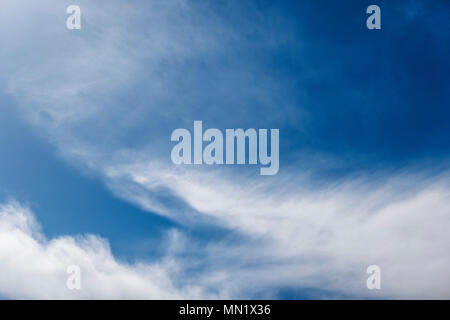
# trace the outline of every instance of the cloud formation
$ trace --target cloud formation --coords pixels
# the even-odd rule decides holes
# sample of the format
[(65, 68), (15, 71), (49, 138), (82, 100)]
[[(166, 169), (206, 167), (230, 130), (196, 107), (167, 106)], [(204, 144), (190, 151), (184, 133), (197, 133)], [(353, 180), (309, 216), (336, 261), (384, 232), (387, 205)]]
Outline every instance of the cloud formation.
[[(448, 220), (450, 189), (443, 176), (433, 182), (407, 177), (396, 177), (374, 189), (364, 181), (342, 184), (326, 190), (288, 193), (279, 189), (283, 195), (219, 185), (217, 190), (205, 189), (191, 181), (188, 185), (197, 196), (185, 195), (190, 206), (205, 215), (211, 215), (217, 223), (237, 231), (243, 235), (242, 240), (229, 239), (216, 243), (196, 243), (174, 230), (165, 257), (160, 262), (129, 265), (119, 262), (112, 256), (106, 241), (96, 236), (64, 237), (48, 240), (43, 236), (29, 211), (15, 203), (1, 206), (0, 223), (0, 249), (2, 280), (0, 288), (3, 295), (18, 298), (183, 298), (246, 297), (264, 292), (266, 297), (273, 297), (279, 287), (313, 288), (348, 296), (402, 298), (445, 298), (450, 296), (447, 284), (450, 280), (448, 273), (450, 241), (447, 230), (450, 226)], [(79, 265), (83, 273), (83, 290), (74, 293), (65, 288), (65, 267), (74, 264)], [(382, 292), (369, 292), (365, 286), (365, 269), (372, 264), (380, 265), (382, 272)], [(188, 257), (194, 250), (199, 261)], [(406, 187), (413, 181), (416, 187)]]
[[(76, 236), (64, 236), (52, 239), (46, 239), (34, 217), (30, 211), (16, 203), (11, 203), (0, 206), (0, 274), (0, 296), (17, 299), (170, 299), (195, 299), (206, 295), (199, 286), (185, 284), (181, 287), (175, 287), (173, 281), (178, 275), (178, 268), (174, 260), (169, 256), (159, 263), (130, 265), (117, 261), (112, 255), (107, 241), (95, 235)], [(65, 284), (69, 276), (66, 272), (68, 267), (74, 265), (79, 266), (81, 270), (81, 290), (69, 290)]]
[[(87, 167), (101, 177), (114, 194), (151, 212), (194, 226), (200, 221), (227, 228), (239, 238), (214, 243), (190, 244), (160, 263), (129, 265), (118, 262), (112, 255), (105, 240), (96, 236), (68, 237), (47, 240), (39, 231), (30, 213), (20, 205), (9, 204), (1, 208), (0, 221), (1, 293), (12, 298), (171, 298), (252, 297), (257, 292), (274, 292), (282, 287), (317, 288), (358, 297), (373, 296), (365, 287), (366, 266), (379, 264), (383, 271), (382, 297), (449, 298), (450, 240), (448, 236), (450, 204), (446, 173), (428, 179), (407, 173), (352, 176), (317, 187), (295, 168), (296, 162), (282, 168), (279, 175), (270, 179), (250, 175), (239, 168), (216, 169), (176, 168), (169, 162), (170, 134), (173, 128), (190, 126), (193, 120), (205, 120), (210, 127), (275, 127), (282, 125), (297, 125), (303, 110), (291, 106), (291, 97), (284, 89), (290, 82), (270, 77), (257, 62), (267, 62), (257, 49), (271, 49), (289, 41), (289, 25), (283, 24), (283, 32), (274, 32), (280, 25), (276, 13), (268, 19), (259, 18), (257, 9), (249, 22), (235, 10), (227, 8), (236, 15), (235, 26), (206, 5), (196, 5), (188, 1), (152, 2), (140, 11), (123, 2), (109, 0), (107, 6), (81, 0), (83, 27), (78, 34), (64, 29), (66, 15), (64, 5), (57, 6), (51, 1), (30, 2), (17, 0), (0, 11), (0, 40), (10, 46), (0, 52), (0, 82), (3, 94), (12, 96), (25, 120), (56, 146), (65, 159), (78, 166)], [(65, 288), (65, 267), (78, 263), (83, 271), (83, 290), (75, 293)], [(198, 248), (200, 258), (196, 263), (178, 255)]]
[[(365, 287), (366, 269), (371, 264), (379, 265), (383, 271), (383, 296), (397, 298), (439, 298), (448, 297), (450, 293), (447, 284), (450, 280), (448, 275), (450, 239), (445, 230), (449, 227), (450, 193), (447, 174), (424, 176), (403, 173), (382, 178), (376, 175), (349, 179), (330, 185), (309, 189), (307, 180), (293, 182), (285, 177), (279, 181), (261, 182), (249, 179), (236, 182), (232, 179), (210, 174), (187, 172), (163, 172), (137, 166), (121, 172), (152, 194), (156, 182), (162, 183), (186, 204), (185, 210), (169, 211), (168, 216), (185, 222), (185, 216), (177, 218), (177, 212), (184, 214), (190, 210), (211, 218), (215, 222), (245, 235), (252, 241), (222, 247), (211, 244), (211, 260), (215, 251), (235, 259), (227, 260), (223, 265), (240, 266), (226, 273), (234, 278), (241, 276), (244, 283), (270, 287), (271, 285), (321, 288), (357, 296), (371, 296)], [(143, 191), (140, 196), (124, 194), (124, 198), (140, 203), (142, 207), (152, 210), (151, 199)], [(192, 219), (185, 223), (194, 223)]]

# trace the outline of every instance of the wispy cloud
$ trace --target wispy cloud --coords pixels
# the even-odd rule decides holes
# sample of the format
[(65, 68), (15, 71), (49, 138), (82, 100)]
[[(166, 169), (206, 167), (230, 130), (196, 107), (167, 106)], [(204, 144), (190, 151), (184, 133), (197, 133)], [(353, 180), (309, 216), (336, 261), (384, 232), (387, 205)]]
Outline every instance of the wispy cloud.
[[(241, 276), (246, 285), (253, 282), (255, 286), (289, 286), (326, 288), (351, 295), (364, 296), (369, 294), (365, 285), (365, 269), (372, 264), (381, 265), (384, 271), (382, 295), (386, 297), (442, 298), (450, 294), (447, 288), (450, 240), (445, 230), (449, 227), (450, 191), (446, 174), (436, 175), (426, 178), (405, 173), (380, 178), (376, 175), (343, 180), (333, 185), (311, 189), (306, 179), (293, 182), (282, 176), (279, 181), (262, 182), (255, 179), (240, 179), (238, 184), (233, 178), (210, 174), (187, 172), (163, 172), (138, 165), (119, 171), (152, 194), (149, 198), (145, 193), (123, 194), (125, 198), (138, 203), (144, 208), (153, 210), (152, 200), (155, 181), (164, 186), (187, 205), (185, 209), (176, 208), (168, 212), (169, 216), (180, 221), (186, 221), (185, 212), (200, 213), (200, 217), (194, 214), (187, 220), (189, 224), (195, 223), (194, 219), (208, 217), (217, 223), (246, 235), (248, 242), (219, 246), (212, 244), (210, 248), (211, 260), (218, 251), (224, 259), (224, 266), (233, 266), (238, 268), (227, 273), (235, 279)], [(221, 269), (220, 265), (214, 264), (213, 269)]]

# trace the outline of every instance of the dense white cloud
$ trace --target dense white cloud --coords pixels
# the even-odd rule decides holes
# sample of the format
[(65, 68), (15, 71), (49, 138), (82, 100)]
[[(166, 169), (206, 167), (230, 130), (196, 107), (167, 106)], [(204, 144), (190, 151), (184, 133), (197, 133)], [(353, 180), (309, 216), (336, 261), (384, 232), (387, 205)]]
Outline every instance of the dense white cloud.
[[(158, 263), (129, 265), (117, 261), (112, 255), (106, 240), (94, 235), (88, 235), (75, 237), (67, 236), (50, 239), (45, 238), (30, 211), (15, 202), (0, 206), (0, 295), (4, 297), (23, 299), (85, 299), (89, 298), (106, 299), (173, 299), (188, 298), (195, 299), (206, 295), (200, 287), (194, 285), (190, 286), (186, 280), (181, 287), (175, 287), (172, 281), (178, 277), (179, 268), (174, 260), (169, 256)], [(79, 266), (81, 270), (81, 290), (69, 290), (65, 283), (70, 275), (66, 273), (68, 267), (74, 265)]]
[[(115, 194), (148, 210), (191, 225), (198, 219), (234, 230), (243, 241), (226, 241), (216, 244), (190, 244), (201, 252), (201, 265), (190, 280), (176, 274), (189, 266), (185, 261), (172, 262), (170, 257), (158, 264), (129, 266), (118, 262), (112, 257), (105, 241), (93, 236), (77, 238), (69, 237), (47, 240), (37, 230), (30, 214), (20, 206), (8, 205), (1, 208), (0, 224), (1, 294), (15, 298), (145, 297), (150, 298), (209, 297), (252, 297), (256, 292), (271, 291), (284, 286), (311, 287), (357, 296), (374, 295), (365, 288), (366, 266), (377, 263), (382, 269), (382, 297), (449, 297), (450, 239), (446, 231), (450, 226), (449, 187), (443, 175), (428, 181), (419, 177), (400, 174), (380, 183), (375, 176), (337, 182), (332, 186), (312, 188), (307, 179), (291, 168), (284, 167), (277, 177), (250, 176), (235, 168), (221, 170), (176, 168), (169, 162), (170, 132), (177, 127), (190, 125), (198, 116), (212, 126), (247, 125), (270, 128), (293, 120), (289, 98), (282, 90), (282, 80), (270, 79), (247, 60), (242, 62), (235, 45), (247, 42), (237, 29), (221, 20), (206, 8), (196, 7), (188, 1), (156, 1), (139, 11), (122, 1), (108, 1), (108, 6), (100, 6), (101, 2), (81, 1), (83, 24), (82, 31), (65, 31), (65, 3), (55, 6), (53, 0), (31, 2), (17, 0), (2, 8), (0, 15), (0, 40), (8, 45), (0, 54), (0, 83), (2, 91), (13, 97), (25, 119), (57, 146), (64, 157), (77, 165), (86, 166), (98, 173)], [(65, 286), (65, 267), (70, 264), (79, 264), (84, 272), (83, 291), (69, 292)], [(263, 46), (271, 46), (284, 40), (264, 31), (264, 22), (259, 25), (245, 25), (247, 32), (264, 35)], [(207, 76), (202, 67), (209, 64)]]

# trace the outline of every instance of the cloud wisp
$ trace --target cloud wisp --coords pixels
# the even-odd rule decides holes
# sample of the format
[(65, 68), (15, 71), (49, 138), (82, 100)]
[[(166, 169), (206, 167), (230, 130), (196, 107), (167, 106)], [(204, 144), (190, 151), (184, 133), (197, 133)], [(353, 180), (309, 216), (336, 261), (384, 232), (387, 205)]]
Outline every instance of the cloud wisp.
[[(163, 172), (144, 166), (128, 167), (114, 173), (118, 178), (122, 174), (135, 182), (141, 189), (141, 193), (123, 193), (123, 197), (139, 204), (149, 210), (153, 210), (152, 199), (155, 184), (164, 185), (166, 190), (171, 190), (175, 197), (184, 200), (185, 207), (161, 212), (174, 219), (195, 225), (195, 219), (209, 218), (216, 223), (246, 235), (250, 244), (241, 243), (222, 247), (212, 244), (210, 252), (212, 261), (215, 252), (221, 252), (223, 256), (229, 255), (235, 259), (227, 260), (223, 265), (240, 265), (243, 270), (230, 270), (229, 275), (248, 274), (240, 280), (247, 284), (255, 277), (254, 284), (269, 285), (325, 288), (355, 296), (364, 296), (368, 293), (365, 284), (365, 269), (372, 264), (381, 265), (385, 273), (382, 293), (385, 297), (442, 298), (450, 294), (447, 288), (450, 259), (448, 253), (450, 240), (445, 230), (449, 227), (450, 195), (447, 174), (434, 175), (427, 178), (404, 173), (386, 177), (382, 179), (376, 176), (347, 179), (341, 182), (312, 189), (305, 178), (294, 183), (282, 176), (279, 181), (262, 182), (255, 179), (240, 179), (238, 184), (233, 178), (199, 172)], [(251, 270), (246, 270), (245, 263), (252, 265)], [(214, 264), (214, 268), (220, 269), (220, 265)], [(191, 219), (185, 217), (188, 212)]]

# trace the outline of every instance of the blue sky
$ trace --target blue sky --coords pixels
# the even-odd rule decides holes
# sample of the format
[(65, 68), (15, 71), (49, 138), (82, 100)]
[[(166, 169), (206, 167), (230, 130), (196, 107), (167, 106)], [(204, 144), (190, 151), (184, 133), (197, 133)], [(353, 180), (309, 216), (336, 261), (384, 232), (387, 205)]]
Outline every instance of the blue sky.
[[(448, 298), (449, 239), (444, 229), (449, 226), (450, 190), (447, 180), (450, 143), (449, 43), (449, 1), (246, 1), (152, 1), (140, 5), (117, 1), (76, 1), (82, 11), (82, 30), (65, 30), (66, 7), (76, 2), (47, 0), (29, 5), (24, 0), (6, 4), (0, 18), (0, 42), (9, 44), (0, 54), (0, 197), (1, 273), (9, 276), (0, 281), (0, 296), (15, 298), (218, 298)], [(202, 120), (205, 128), (280, 128), (280, 170), (277, 176), (260, 176), (256, 166), (175, 166), (170, 160), (170, 133), (177, 128), (192, 128), (194, 120)], [(86, 275), (82, 292), (66, 291), (66, 264), (79, 264)], [(380, 264), (385, 278), (380, 293), (365, 289), (366, 266)], [(365, 9), (372, 3), (381, 7), (382, 30), (367, 30)], [(42, 293), (32, 287), (37, 274), (46, 284)], [(39, 264), (49, 267), (36, 270), (26, 266)]]

